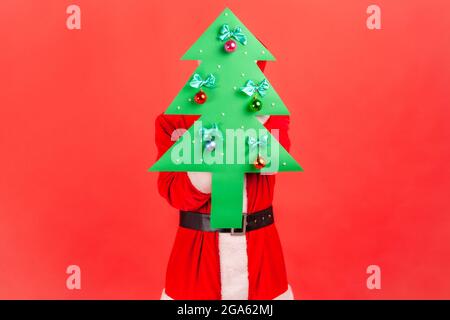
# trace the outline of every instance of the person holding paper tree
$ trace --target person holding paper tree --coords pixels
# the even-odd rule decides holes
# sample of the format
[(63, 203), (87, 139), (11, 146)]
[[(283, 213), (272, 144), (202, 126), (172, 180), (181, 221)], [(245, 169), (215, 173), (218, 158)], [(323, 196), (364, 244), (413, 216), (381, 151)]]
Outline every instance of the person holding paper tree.
[(288, 285), (281, 246), (275, 225), (272, 202), (275, 179), (274, 173), (281, 171), (301, 171), (302, 169), (287, 151), (290, 145), (288, 136), (289, 112), (263, 73), (266, 61), (274, 60), (273, 56), (250, 32), (229, 9), (225, 9), (182, 58), (186, 60), (201, 60), (198, 67), (163, 115), (158, 117), (156, 123), (156, 141), (158, 148), (158, 161), (151, 167), (150, 171), (159, 171), (158, 186), (160, 193), (176, 208), (180, 210), (180, 224), (168, 266), (165, 291), (162, 298), (181, 299), (272, 299), (276, 298), (293, 299), (292, 293)]

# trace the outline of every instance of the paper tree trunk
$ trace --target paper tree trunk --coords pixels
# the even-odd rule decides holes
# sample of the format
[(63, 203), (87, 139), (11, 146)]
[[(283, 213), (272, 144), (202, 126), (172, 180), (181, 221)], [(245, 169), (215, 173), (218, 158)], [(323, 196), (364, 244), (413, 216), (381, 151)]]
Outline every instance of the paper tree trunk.
[[(283, 171), (302, 171), (301, 167), (256, 118), (257, 115), (289, 115), (288, 110), (274, 89), (256, 64), (257, 60), (274, 60), (272, 54), (261, 44), (229, 9), (225, 9), (186, 53), (181, 59), (186, 60), (200, 60), (201, 63), (167, 109), (165, 114), (178, 115), (200, 115), (200, 117), (149, 170), (154, 171), (176, 172), (183, 171), (212, 172), (212, 191), (211, 224), (213, 228), (240, 228), (242, 224), (243, 194), (245, 173), (269, 173)], [(210, 141), (205, 141), (204, 133), (215, 127), (223, 135), (219, 138), (215, 137), (216, 148), (211, 151), (206, 148)], [(206, 81), (203, 87), (197, 88), (191, 86), (194, 75), (198, 75), (203, 82), (212, 74), (215, 81), (213, 86), (208, 87)], [(246, 88), (249, 80), (253, 81), (253, 89), (266, 80), (266, 90), (254, 90), (254, 94), (250, 95), (241, 89)], [(208, 97), (203, 104), (197, 103), (194, 98), (200, 88)], [(223, 46), (229, 39), (237, 45), (233, 52), (227, 52)], [(259, 154), (267, 163), (262, 169), (254, 164)], [(258, 111), (250, 107), (255, 98), (262, 103), (262, 108)], [(233, 32), (227, 36), (226, 30)], [(244, 35), (245, 39), (239, 36)]]

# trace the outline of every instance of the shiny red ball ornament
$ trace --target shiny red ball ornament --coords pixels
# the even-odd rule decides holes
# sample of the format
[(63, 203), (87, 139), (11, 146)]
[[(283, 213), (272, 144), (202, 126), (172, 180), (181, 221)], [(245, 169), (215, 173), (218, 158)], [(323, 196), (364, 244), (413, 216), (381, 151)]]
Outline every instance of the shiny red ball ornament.
[(237, 47), (237, 45), (235, 41), (233, 40), (229, 40), (225, 42), (224, 46), (224, 50), (229, 53), (231, 53), (235, 51)]
[(198, 104), (204, 104), (206, 101), (207, 100), (207, 96), (205, 92), (201, 90), (200, 91), (196, 93), (194, 97), (194, 101)]
[(254, 162), (254, 167), (259, 170), (265, 167), (266, 166), (266, 162), (264, 158), (259, 155), (258, 155), (255, 161)]

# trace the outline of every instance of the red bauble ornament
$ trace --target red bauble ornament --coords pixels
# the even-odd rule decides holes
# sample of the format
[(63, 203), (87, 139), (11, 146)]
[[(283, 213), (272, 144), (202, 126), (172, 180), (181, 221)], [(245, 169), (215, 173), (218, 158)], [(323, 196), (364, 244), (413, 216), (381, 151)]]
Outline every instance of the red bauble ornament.
[(254, 162), (254, 167), (259, 170), (265, 167), (266, 166), (266, 162), (264, 158), (259, 155), (258, 155), (255, 161)]
[(237, 45), (235, 41), (233, 40), (229, 40), (225, 42), (224, 46), (224, 50), (229, 53), (231, 53), (235, 51), (237, 47)]
[(204, 104), (206, 102), (207, 98), (207, 96), (205, 92), (201, 90), (199, 92), (195, 94), (194, 99), (194, 101), (198, 104)]

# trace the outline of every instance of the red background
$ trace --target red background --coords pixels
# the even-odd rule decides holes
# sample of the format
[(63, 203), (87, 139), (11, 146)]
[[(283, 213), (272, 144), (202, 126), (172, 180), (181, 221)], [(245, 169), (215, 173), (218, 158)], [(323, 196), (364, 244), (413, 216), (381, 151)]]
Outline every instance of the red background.
[[(269, 48), (278, 61), (268, 65), (266, 75), (291, 111), (292, 154), (306, 170), (302, 173), (282, 173), (278, 178), (275, 206), (290, 282), (298, 299), (333, 298), (356, 299), (403, 298), (450, 298), (450, 126), (449, 89), (450, 77), (450, 2), (445, 0), (349, 1), (304, 0), (252, 1), (63, 1), (1, 0), (0, 11), (0, 298), (158, 298), (164, 285), (165, 269), (176, 229), (177, 213), (156, 193), (156, 173), (146, 172), (155, 159), (154, 118), (162, 113), (197, 66), (194, 61), (179, 61), (180, 57), (227, 5)], [(382, 30), (366, 29), (366, 7), (374, 2), (382, 8)], [(81, 266), (82, 290), (66, 290), (66, 267), (72, 263)], [(382, 290), (366, 289), (366, 268), (373, 263), (382, 267)], [(67, 5), (78, 4), (82, 12), (82, 30), (66, 29)]]

